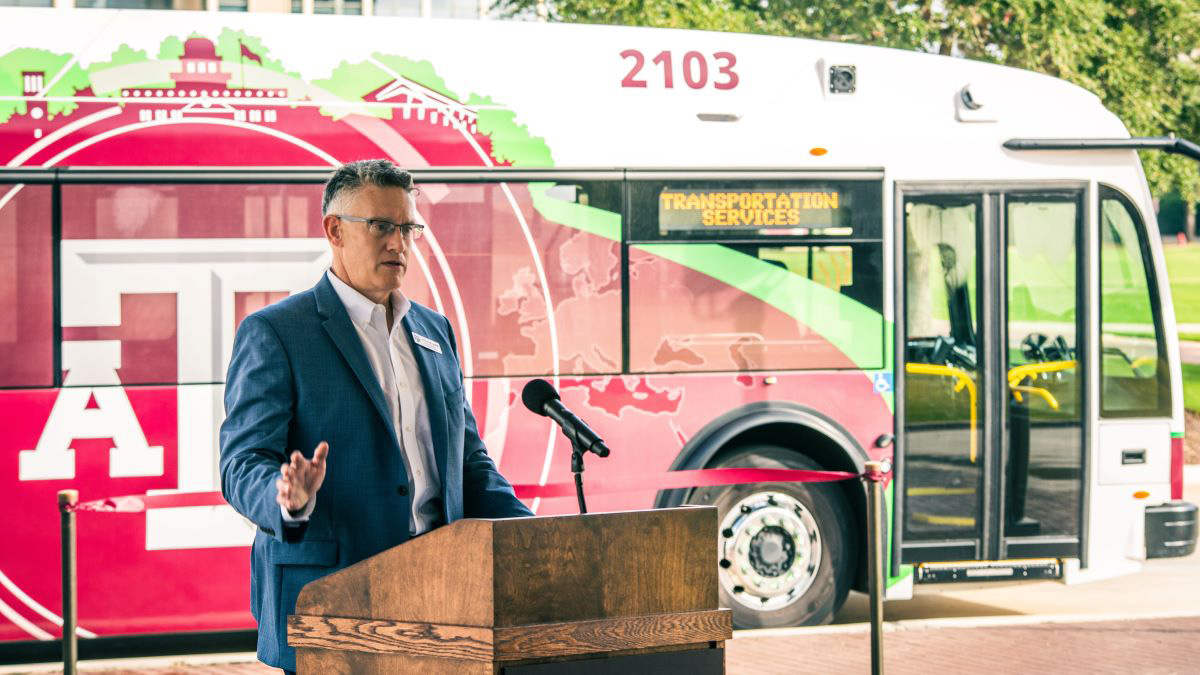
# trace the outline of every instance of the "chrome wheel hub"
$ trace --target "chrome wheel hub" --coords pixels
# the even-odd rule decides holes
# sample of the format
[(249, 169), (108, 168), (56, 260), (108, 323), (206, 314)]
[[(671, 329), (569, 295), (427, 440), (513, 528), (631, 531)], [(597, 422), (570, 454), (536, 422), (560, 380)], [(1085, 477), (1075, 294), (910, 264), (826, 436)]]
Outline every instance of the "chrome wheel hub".
[(813, 583), (820, 565), (822, 542), (815, 518), (803, 504), (790, 495), (780, 492), (761, 492), (747, 496), (732, 506), (722, 522), (718, 542), (719, 577), (723, 588), (734, 601), (757, 611), (778, 610), (799, 600)]

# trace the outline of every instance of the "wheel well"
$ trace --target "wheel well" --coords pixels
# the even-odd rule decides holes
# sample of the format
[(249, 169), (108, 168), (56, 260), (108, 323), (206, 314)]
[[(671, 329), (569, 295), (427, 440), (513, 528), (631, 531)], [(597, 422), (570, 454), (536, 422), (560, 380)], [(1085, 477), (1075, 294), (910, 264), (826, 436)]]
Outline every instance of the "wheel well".
[[(751, 404), (723, 416), (708, 425), (686, 444), (671, 469), (695, 469), (709, 467), (723, 457), (747, 445), (770, 444), (791, 450), (810, 459), (824, 470), (861, 473), (868, 455), (846, 430), (829, 418), (815, 411), (790, 403)], [(867, 538), (866, 525), (866, 492), (860, 480), (846, 480), (836, 484), (844, 493), (851, 509), (852, 525), (858, 547), (855, 578), (851, 586), (854, 590), (865, 591), (867, 578), (866, 563)], [(660, 491), (655, 506), (659, 508), (677, 506), (685, 502), (691, 491), (684, 489)]]
[(788, 448), (806, 456), (821, 466), (824, 470), (860, 473), (862, 469), (846, 451), (844, 447), (824, 433), (804, 424), (785, 422), (775, 422), (753, 427), (742, 432), (731, 438), (717, 454), (707, 463), (711, 463), (728, 454), (737, 447), (756, 444), (768, 444)]

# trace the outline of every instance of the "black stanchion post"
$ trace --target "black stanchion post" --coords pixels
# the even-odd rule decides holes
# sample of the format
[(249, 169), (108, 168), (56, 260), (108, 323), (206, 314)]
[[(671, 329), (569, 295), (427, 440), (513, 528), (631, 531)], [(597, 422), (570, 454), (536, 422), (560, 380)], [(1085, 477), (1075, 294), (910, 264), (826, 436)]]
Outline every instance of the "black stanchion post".
[(61, 490), (57, 495), (61, 521), (62, 612), (62, 650), (64, 675), (76, 675), (78, 658), (76, 628), (77, 624), (77, 602), (76, 579), (77, 565), (75, 527), (76, 516), (73, 507), (78, 503), (78, 490)]
[(870, 601), (871, 645), (872, 675), (883, 675), (883, 593), (884, 589), (883, 520), (884, 501), (883, 484), (885, 473), (883, 462), (871, 461), (865, 463), (863, 478), (867, 488), (869, 589)]

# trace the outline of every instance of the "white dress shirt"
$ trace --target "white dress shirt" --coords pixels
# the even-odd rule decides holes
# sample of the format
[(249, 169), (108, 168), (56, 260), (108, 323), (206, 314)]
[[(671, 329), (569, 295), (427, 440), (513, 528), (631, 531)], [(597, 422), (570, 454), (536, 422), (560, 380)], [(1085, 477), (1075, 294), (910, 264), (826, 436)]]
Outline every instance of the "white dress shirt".
[[(398, 289), (390, 295), (394, 315), (391, 330), (387, 328), (385, 307), (370, 300), (345, 283), (329, 269), (327, 276), (345, 308), (362, 344), (368, 360), (384, 395), (410, 483), (408, 493), (411, 500), (410, 532), (415, 535), (426, 532), (441, 516), (441, 487), (433, 446), (428, 411), (422, 379), (410, 343), (402, 325), (402, 320), (411, 307), (411, 302)], [(290, 522), (302, 522), (311, 515), (315, 502), (315, 494), (300, 515), (293, 517), (284, 509), (284, 520)]]

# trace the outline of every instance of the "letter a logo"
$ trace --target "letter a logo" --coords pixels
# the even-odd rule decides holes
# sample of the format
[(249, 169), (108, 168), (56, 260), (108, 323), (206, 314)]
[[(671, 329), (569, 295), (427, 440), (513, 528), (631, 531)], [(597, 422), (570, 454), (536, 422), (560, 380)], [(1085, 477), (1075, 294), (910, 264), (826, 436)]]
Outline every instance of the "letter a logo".
[(19, 452), (19, 481), (75, 478), (75, 450), (70, 447), (75, 438), (112, 438), (114, 447), (109, 452), (109, 477), (158, 476), (163, 474), (163, 447), (149, 446), (126, 394), (121, 386), (71, 387), (74, 380), (93, 383), (120, 385), (116, 372), (120, 365), (120, 341), (118, 340), (63, 342), (63, 361), (68, 373), (35, 449)]

